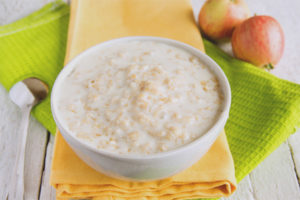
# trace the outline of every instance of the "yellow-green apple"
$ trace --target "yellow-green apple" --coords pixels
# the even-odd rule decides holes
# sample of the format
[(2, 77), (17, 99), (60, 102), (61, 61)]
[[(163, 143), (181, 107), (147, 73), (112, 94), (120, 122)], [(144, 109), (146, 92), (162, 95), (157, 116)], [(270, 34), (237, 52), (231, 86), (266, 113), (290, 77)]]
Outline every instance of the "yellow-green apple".
[(213, 40), (222, 40), (230, 38), (232, 34), (234, 28), (248, 18), (250, 14), (247, 6), (243, 0), (207, 0), (203, 6), (199, 14), (199, 24), (200, 28), (204, 34), (208, 37)]
[(232, 37), (232, 47), (234, 55), (238, 58), (252, 63), (257, 66), (272, 69), (274, 65), (278, 63), (278, 62), (282, 56), (284, 49), (284, 34), (282, 29), (280, 25), (277, 20), (272, 17), (268, 16), (255, 16), (248, 19), (238, 26), (234, 31)]

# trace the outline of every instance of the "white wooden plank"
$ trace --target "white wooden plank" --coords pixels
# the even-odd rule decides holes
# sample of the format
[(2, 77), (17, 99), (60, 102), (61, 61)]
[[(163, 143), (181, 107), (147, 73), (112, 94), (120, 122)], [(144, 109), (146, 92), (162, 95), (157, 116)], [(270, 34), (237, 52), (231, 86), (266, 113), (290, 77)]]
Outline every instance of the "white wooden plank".
[(10, 23), (25, 16), (42, 7), (46, 4), (55, 0), (21, 0), (23, 1), (17, 0), (1, 0), (0, 7), (0, 25), (2, 25)]
[(252, 183), (254, 194), (256, 200), (264, 200), (268, 199), (277, 200), (275, 199), (282, 200), (286, 199), (293, 200), (300, 199), (300, 189), (297, 180), (292, 158), (290, 152), (289, 147), (287, 143), (284, 143), (277, 149), (268, 157), (250, 174), (250, 178)]
[(193, 9), (194, 17), (196, 22), (198, 23), (198, 17), (200, 10), (202, 6), (205, 2), (205, 0), (192, 0), (190, 1)]
[[(18, 125), (20, 121), (20, 109), (11, 102), (6, 92), (2, 86), (0, 86), (0, 105), (6, 105), (1, 108), (0, 115), (0, 128), (1, 132), (0, 139), (0, 147), (2, 155), (0, 161), (0, 175), (1, 179), (6, 181), (0, 181), (0, 199), (4, 199), (6, 193), (10, 178), (13, 172), (13, 165), (15, 164), (15, 160), (17, 148), (17, 143), (20, 137), (18, 130)], [(30, 122), (28, 139), (26, 148), (25, 165), (25, 194), (28, 199), (37, 199), (39, 194), (39, 189), (44, 160), (44, 155), (46, 144), (47, 136), (47, 132), (44, 127), (37, 122), (32, 116)]]
[(54, 141), (54, 136), (52, 135), (51, 134), (50, 139), (47, 148), (45, 164), (42, 181), (40, 195), (40, 200), (55, 200), (55, 196), (56, 194), (55, 189), (51, 186), (50, 185), (50, 173), (52, 157)]
[(21, 117), (19, 109), (9, 100), (7, 93), (0, 84), (0, 105), (2, 105), (0, 111), (0, 151), (1, 155), (0, 164), (0, 199), (5, 199), (6, 192), (8, 191), (8, 186), (10, 178), (11, 170), (14, 163), (15, 151), (15, 147), (17, 131), (16, 127)]
[(295, 169), (296, 170), (299, 184), (300, 184), (300, 131), (299, 131), (291, 136), (290, 137), (288, 141), (289, 141), (290, 148), (292, 152), (293, 160), (294, 161)]
[[(54, 1), (56, 0), (1, 0), (0, 3), (0, 25), (2, 25), (10, 23), (16, 20), (26, 16), (37, 10), (41, 8), (46, 4)], [(70, 0), (62, 0), (65, 2), (70, 3)]]

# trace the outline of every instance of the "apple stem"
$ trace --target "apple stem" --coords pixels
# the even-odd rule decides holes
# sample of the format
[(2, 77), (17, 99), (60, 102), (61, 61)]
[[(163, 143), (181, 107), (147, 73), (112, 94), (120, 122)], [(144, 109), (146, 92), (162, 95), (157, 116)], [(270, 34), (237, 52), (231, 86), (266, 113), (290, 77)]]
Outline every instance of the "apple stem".
[(271, 63), (268, 64), (263, 67), (267, 69), (267, 70), (271, 70), (275, 68), (274, 67)]

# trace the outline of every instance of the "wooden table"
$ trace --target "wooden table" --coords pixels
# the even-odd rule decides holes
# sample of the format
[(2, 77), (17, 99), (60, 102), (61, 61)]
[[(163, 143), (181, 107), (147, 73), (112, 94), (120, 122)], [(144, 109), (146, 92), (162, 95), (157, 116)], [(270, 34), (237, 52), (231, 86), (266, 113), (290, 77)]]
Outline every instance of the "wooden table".
[[(300, 178), (300, 130), (287, 140), (238, 185), (237, 191), (229, 198), (222, 198), (229, 200), (295, 200), (300, 199), (300, 190), (299, 186)], [(252, 13), (257, 15), (264, 14), (273, 16), (280, 22), (284, 30), (286, 41), (286, 46), (284, 55), (277, 68), (271, 72), (279, 77), (295, 82), (300, 83), (300, 27), (299, 23), (300, 17), (300, 0), (283, 1), (281, 0), (246, 0)], [(55, 199), (55, 191), (49, 184), (49, 178), (53, 147), (54, 137), (47, 132), (44, 127), (31, 117), (29, 129), (29, 134), (26, 152), (26, 166), (25, 170), (26, 188), (26, 199), (37, 199), (46, 200)], [(18, 131), (21, 116), (19, 108), (10, 101), (7, 91), (0, 84), (0, 188), (0, 200), (5, 199), (6, 190), (9, 182), (16, 154), (16, 142), (19, 138)], [(1, 25), (10, 23), (40, 8), (45, 4), (54, 0), (0, 0), (0, 23)], [(197, 15), (204, 0), (192, 0), (193, 9)], [(223, 48), (230, 53), (230, 45), (224, 45)]]

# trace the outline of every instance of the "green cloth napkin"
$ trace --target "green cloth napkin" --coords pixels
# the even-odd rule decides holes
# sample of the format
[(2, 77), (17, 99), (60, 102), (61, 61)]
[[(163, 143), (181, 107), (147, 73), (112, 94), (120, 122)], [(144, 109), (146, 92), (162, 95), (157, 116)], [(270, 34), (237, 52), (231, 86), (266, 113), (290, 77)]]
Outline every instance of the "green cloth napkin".
[[(236, 174), (238, 182), (244, 177), (293, 133), (300, 124), (300, 85), (280, 79), (248, 63), (233, 58), (227, 55), (216, 46), (205, 39), (204, 42), (207, 54), (217, 62), (222, 68), (228, 77), (232, 91), (232, 103), (229, 119), (225, 127), (231, 151), (235, 162)], [(48, 5), (31, 15), (23, 19), (12, 24), (0, 27), (0, 81), (7, 90), (17, 82), (28, 77), (37, 77), (43, 80), (51, 87), (56, 77), (63, 65), (65, 51), (68, 22), (69, 7), (63, 3), (59, 2), (55, 2)], [(49, 98), (33, 110), (34, 116), (49, 130), (53, 133), (55, 132), (55, 124), (51, 114)]]
[[(43, 81), (48, 85), (50, 90), (59, 72), (62, 68), (65, 55), (67, 34), (69, 18), (69, 6), (60, 1), (58, 1), (47, 5), (40, 10), (20, 20), (8, 25), (0, 26), (0, 83), (8, 90), (16, 83), (27, 78), (34, 77), (38, 78)], [(35, 117), (52, 133), (54, 134), (56, 130), (56, 126), (51, 114), (50, 103), (50, 94), (48, 97), (34, 108), (32, 112)]]

